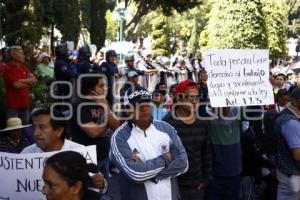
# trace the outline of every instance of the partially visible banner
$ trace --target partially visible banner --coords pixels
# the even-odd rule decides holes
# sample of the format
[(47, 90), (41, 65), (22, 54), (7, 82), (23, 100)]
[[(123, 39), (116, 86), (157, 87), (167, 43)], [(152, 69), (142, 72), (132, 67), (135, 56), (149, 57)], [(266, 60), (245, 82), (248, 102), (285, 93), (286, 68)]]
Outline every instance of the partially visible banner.
[[(0, 200), (42, 200), (46, 199), (42, 193), (42, 189), (44, 185), (42, 178), (43, 169), (47, 158), (53, 155), (58, 152), (41, 153), (19, 154), (4, 153), (0, 152), (0, 178), (1, 176), (0, 185)], [(93, 163), (97, 164), (96, 147), (95, 145), (71, 150), (81, 153), (85, 157), (88, 163)]]

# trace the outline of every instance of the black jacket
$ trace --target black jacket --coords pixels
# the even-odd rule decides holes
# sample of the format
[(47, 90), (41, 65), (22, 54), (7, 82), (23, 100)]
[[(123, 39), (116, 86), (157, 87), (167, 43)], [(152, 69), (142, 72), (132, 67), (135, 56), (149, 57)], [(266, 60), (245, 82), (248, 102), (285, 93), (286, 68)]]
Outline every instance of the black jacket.
[(193, 124), (189, 125), (180, 120), (176, 120), (170, 112), (169, 114), (164, 117), (163, 120), (173, 126), (176, 130), (185, 148), (188, 157), (189, 163), (189, 167), (188, 171), (184, 174), (178, 177), (178, 184), (182, 186), (195, 187), (201, 183), (208, 183), (212, 178), (212, 150), (211, 137), (208, 130), (208, 125), (207, 121), (201, 121), (197, 119)]
[(101, 198), (105, 196), (104, 195), (98, 192), (92, 191), (94, 190), (87, 190), (82, 199), (83, 200), (107, 200), (105, 199), (110, 200), (106, 198)]

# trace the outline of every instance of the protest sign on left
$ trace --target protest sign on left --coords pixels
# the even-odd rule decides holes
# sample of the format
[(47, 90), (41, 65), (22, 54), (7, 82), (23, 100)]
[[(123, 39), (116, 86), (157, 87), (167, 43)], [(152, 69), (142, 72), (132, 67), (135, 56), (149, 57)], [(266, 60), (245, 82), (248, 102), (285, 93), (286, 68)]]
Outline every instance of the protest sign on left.
[[(51, 156), (57, 152), (42, 153), (20, 154), (2, 153), (1, 151), (0, 156), (0, 175), (1, 179), (0, 184), (0, 199), (15, 200), (44, 200), (45, 198), (42, 194), (42, 189), (44, 185), (42, 178), (42, 174), (44, 167), (46, 159)], [(89, 146), (72, 150), (82, 154), (86, 159), (89, 164), (91, 162), (97, 164), (96, 150), (96, 146)]]

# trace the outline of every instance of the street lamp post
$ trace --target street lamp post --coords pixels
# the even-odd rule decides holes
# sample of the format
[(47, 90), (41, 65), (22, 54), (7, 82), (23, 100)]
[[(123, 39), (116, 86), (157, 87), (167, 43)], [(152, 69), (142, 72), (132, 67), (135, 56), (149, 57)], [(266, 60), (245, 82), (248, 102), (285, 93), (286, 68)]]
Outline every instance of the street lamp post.
[(296, 50), (296, 54), (297, 52), (296, 61), (300, 60), (299, 59), (298, 54), (300, 51), (300, 40), (299, 38), (297, 43)]
[(125, 16), (126, 8), (124, 7), (120, 7), (115, 11), (117, 11), (119, 18), (119, 26), (118, 37), (118, 41), (123, 41), (124, 39), (125, 20)]

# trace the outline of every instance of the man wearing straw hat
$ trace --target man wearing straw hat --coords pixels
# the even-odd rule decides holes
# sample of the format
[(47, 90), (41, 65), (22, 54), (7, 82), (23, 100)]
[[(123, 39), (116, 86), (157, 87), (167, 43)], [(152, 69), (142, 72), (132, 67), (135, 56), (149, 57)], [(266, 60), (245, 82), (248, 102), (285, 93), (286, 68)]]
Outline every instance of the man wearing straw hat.
[(27, 127), (31, 125), (22, 125), (22, 122), (20, 118), (15, 117), (13, 118), (9, 118), (7, 121), (7, 127), (4, 129), (0, 130), (0, 152), (16, 153), (20, 153), (23, 149), (31, 144), (24, 134), (22, 134), (22, 129)]

